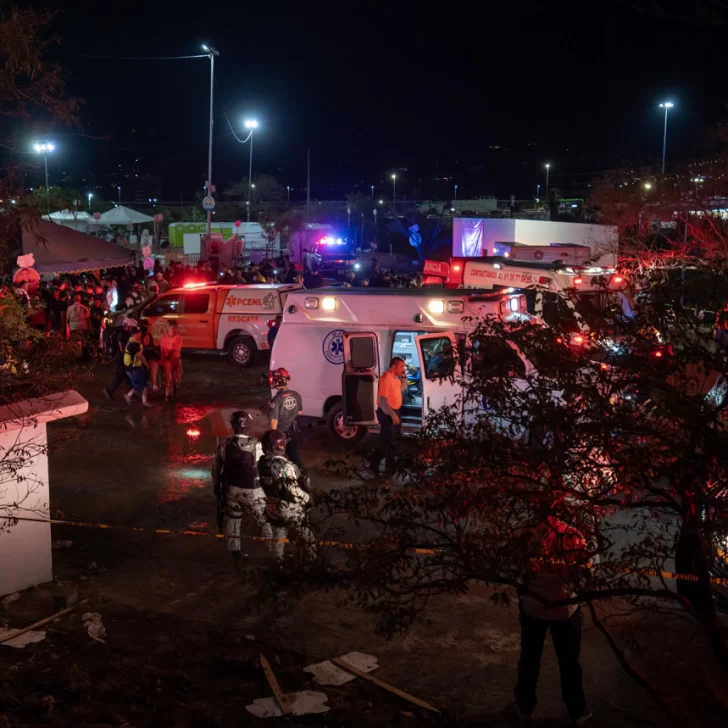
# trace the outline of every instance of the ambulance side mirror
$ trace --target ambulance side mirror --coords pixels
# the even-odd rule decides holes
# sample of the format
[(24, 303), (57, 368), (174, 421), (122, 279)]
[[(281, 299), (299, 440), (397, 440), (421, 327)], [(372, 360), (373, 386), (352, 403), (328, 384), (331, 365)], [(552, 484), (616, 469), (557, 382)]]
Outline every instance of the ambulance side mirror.
[(290, 314), (295, 314), (297, 311), (297, 307), (293, 304), (292, 304), (288, 306), (287, 312)]

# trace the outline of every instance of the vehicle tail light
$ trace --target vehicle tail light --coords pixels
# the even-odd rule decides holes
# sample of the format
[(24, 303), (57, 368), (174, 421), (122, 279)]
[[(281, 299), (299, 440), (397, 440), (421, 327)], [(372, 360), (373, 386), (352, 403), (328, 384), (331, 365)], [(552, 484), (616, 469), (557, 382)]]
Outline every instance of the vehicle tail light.
[(578, 277), (574, 279), (574, 285), (580, 285), (583, 283), (583, 279), (580, 277)]
[(580, 346), (584, 344), (584, 337), (581, 335), (577, 335), (572, 338), (573, 343)]
[(652, 353), (655, 358), (659, 358), (663, 357), (663, 351), (661, 350), (656, 350)]
[(622, 283), (624, 280), (622, 276), (614, 276), (612, 279), (613, 282), (619, 284), (617, 283)]
[(189, 438), (194, 439), (195, 439), (201, 436), (201, 431), (197, 428), (191, 428), (187, 429), (186, 434)]

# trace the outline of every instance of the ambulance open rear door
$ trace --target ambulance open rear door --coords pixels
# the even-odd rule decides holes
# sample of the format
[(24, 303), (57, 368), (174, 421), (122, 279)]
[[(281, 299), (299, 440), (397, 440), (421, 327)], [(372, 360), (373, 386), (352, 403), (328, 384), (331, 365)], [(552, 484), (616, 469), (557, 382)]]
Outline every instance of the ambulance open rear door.
[(377, 393), (379, 370), (378, 340), (376, 334), (365, 332), (348, 333), (344, 331), (343, 336), (344, 370), (342, 376), (343, 410), (344, 425), (376, 425)]
[(454, 334), (450, 332), (439, 333), (416, 336), (415, 340), (421, 365), (422, 397), (422, 409), (423, 423), (427, 422), (428, 417), (444, 406), (461, 405), (461, 385), (453, 379), (456, 366), (456, 340)]

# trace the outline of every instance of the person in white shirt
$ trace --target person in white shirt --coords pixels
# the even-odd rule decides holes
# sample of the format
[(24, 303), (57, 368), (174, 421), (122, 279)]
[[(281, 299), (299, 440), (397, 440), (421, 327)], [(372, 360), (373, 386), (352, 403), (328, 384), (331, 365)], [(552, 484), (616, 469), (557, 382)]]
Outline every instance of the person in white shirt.
[(86, 332), (90, 327), (90, 312), (88, 308), (82, 304), (80, 295), (76, 294), (74, 297), (73, 302), (68, 308), (66, 314), (66, 318), (70, 332), (73, 334), (79, 332)]

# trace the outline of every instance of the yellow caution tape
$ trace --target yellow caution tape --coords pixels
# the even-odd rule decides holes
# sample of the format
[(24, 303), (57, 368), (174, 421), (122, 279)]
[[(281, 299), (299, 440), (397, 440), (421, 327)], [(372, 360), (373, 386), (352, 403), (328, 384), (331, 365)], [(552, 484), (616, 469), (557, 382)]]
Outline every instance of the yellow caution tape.
[[(262, 536), (244, 535), (237, 537), (228, 537), (224, 534), (220, 534), (186, 529), (166, 529), (126, 526), (55, 519), (44, 519), (20, 517), (0, 516), (0, 519), (89, 528), (169, 535), (202, 536), (211, 537), (218, 539), (237, 539), (268, 543), (291, 543), (289, 538), (267, 538)], [(698, 582), (699, 578), (695, 575), (648, 569), (640, 569), (635, 571), (623, 570), (627, 573), (646, 576), (661, 577), (667, 579)], [(368, 548), (368, 544), (342, 542), (327, 540), (318, 540), (316, 545), (345, 549)], [(412, 547), (406, 552), (422, 555), (436, 555), (440, 550), (428, 548)], [(710, 577), (709, 584), (728, 586), (728, 578)], [(718, 549), (718, 556), (723, 560), (728, 562), (728, 553)]]

